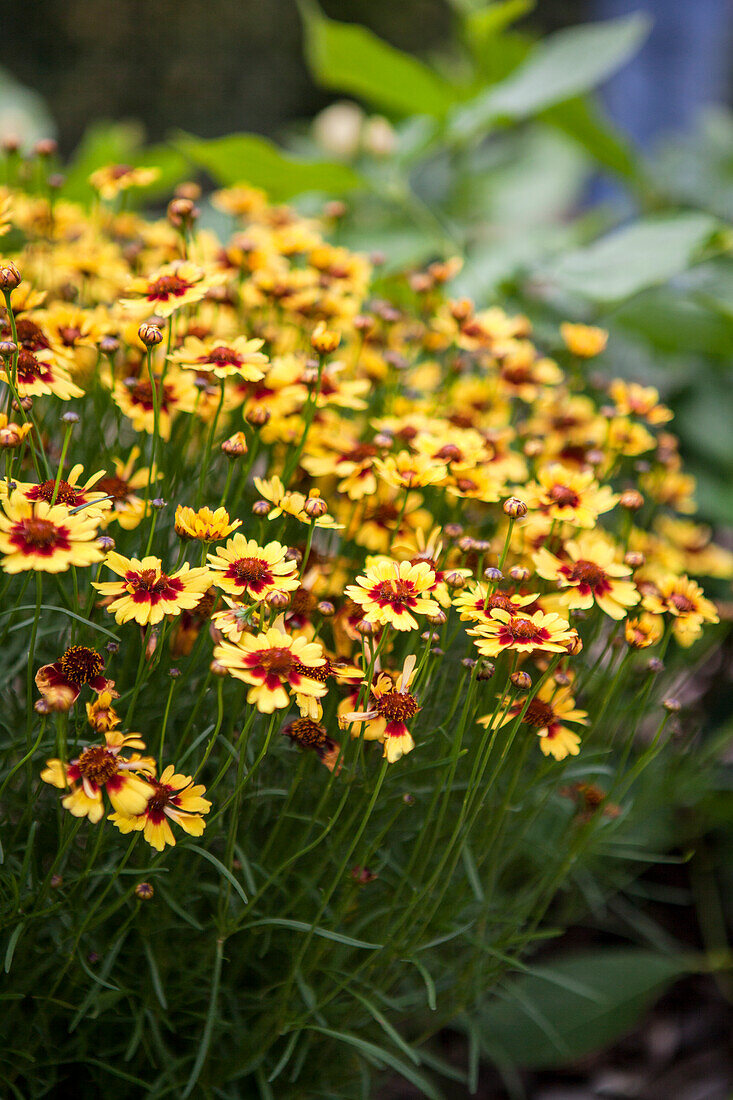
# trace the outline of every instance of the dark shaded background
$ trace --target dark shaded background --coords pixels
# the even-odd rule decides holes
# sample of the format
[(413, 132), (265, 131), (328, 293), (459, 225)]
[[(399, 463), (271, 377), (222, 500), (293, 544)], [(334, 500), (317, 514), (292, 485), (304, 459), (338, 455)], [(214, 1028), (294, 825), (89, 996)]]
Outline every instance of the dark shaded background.
[[(44, 95), (56, 120), (62, 151), (69, 154), (90, 121), (101, 119), (140, 119), (153, 142), (178, 127), (208, 138), (239, 130), (274, 134), (288, 122), (310, 116), (333, 99), (315, 87), (303, 63), (301, 23), (294, 0), (20, 0), (2, 3), (0, 62), (15, 78)], [(446, 43), (454, 16), (446, 0), (323, 0), (321, 7), (330, 17), (361, 23), (402, 49), (428, 53)], [(528, 25), (542, 31), (590, 17), (590, 5), (582, 0), (542, 0)]]

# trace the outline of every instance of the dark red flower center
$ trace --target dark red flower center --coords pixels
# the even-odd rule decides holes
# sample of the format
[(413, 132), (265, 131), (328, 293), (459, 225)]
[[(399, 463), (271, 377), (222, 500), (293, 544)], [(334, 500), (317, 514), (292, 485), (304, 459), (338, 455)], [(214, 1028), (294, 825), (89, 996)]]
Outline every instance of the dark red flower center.
[[(556, 717), (552, 707), (550, 704), (541, 700), (535, 696), (530, 702), (522, 721), (536, 728), (547, 728), (552, 724)], [(519, 706), (520, 712), (523, 705), (523, 701)]]
[(689, 598), (680, 593), (675, 593), (670, 598), (669, 602), (681, 613), (692, 613), (695, 609), (695, 605)]
[(118, 772), (118, 766), (116, 756), (106, 748), (102, 746), (92, 746), (84, 750), (77, 763), (77, 767), (81, 776), (97, 786), (102, 786)]
[(414, 696), (407, 692), (400, 692), (395, 690), (386, 693), (377, 700), (376, 706), (381, 716), (389, 722), (394, 721), (403, 722), (413, 717), (420, 708)]
[(324, 745), (328, 740), (327, 730), (323, 725), (307, 717), (302, 717), (295, 720), (285, 727), (283, 732), (302, 747), (315, 747)]
[(59, 662), (63, 675), (75, 685), (82, 686), (93, 680), (102, 673), (104, 666), (103, 657), (93, 649), (78, 644), (67, 649), (61, 657)]
[(220, 365), (226, 365), (241, 366), (241, 358), (236, 352), (224, 345), (215, 347), (206, 357), (199, 358), (199, 362)]
[(267, 563), (257, 557), (245, 557), (233, 561), (227, 569), (227, 575), (241, 585), (253, 588), (256, 592), (267, 583), (272, 582), (273, 576)]
[(29, 549), (35, 549), (41, 551), (49, 551), (56, 546), (68, 548), (67, 530), (63, 527), (58, 527), (49, 520), (33, 516), (23, 520), (15, 527), (15, 539)]
[(603, 570), (594, 563), (587, 560), (581, 559), (576, 562), (570, 573), (570, 579), (582, 585), (585, 585), (593, 589), (604, 585), (606, 581), (606, 575)]
[[(63, 504), (74, 508), (79, 502), (81, 495), (80, 491), (63, 479), (58, 482), (58, 489), (55, 496), (55, 503)], [(50, 504), (53, 498), (56, 487), (56, 479), (52, 479), (32, 488), (27, 494), (29, 500), (43, 500)]]
[(147, 297), (149, 301), (158, 300), (166, 300), (171, 297), (181, 297), (192, 285), (185, 280), (176, 275), (166, 275), (161, 277), (149, 284)]
[(286, 677), (293, 670), (296, 663), (290, 649), (286, 647), (274, 647), (255, 654), (257, 666), (262, 667), (270, 674), (282, 678)]
[(561, 508), (568, 507), (577, 507), (579, 503), (579, 498), (577, 493), (569, 487), (555, 483), (550, 490), (549, 495), (551, 502)]
[(107, 477), (99, 480), (95, 487), (98, 491), (112, 497), (116, 501), (122, 501), (126, 500), (130, 493), (128, 482), (118, 477)]
[(382, 605), (389, 604), (396, 607), (414, 604), (415, 598), (414, 584), (400, 579), (382, 581), (372, 589), (371, 595), (374, 600)]

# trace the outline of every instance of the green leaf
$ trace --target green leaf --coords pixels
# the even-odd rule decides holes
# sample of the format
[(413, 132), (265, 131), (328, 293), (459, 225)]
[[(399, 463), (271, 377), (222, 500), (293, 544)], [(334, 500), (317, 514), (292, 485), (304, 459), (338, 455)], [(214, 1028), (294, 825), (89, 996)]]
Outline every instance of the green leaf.
[(364, 179), (348, 166), (334, 162), (305, 160), (286, 154), (265, 138), (251, 134), (236, 134), (209, 140), (201, 139), (182, 133), (175, 140), (175, 145), (191, 162), (207, 171), (217, 183), (227, 186), (243, 182), (264, 189), (274, 202), (286, 201), (299, 194), (312, 191), (340, 194), (366, 185)]
[(657, 350), (677, 355), (687, 353), (727, 357), (733, 354), (733, 319), (727, 318), (689, 297), (663, 287), (649, 290), (622, 305), (613, 315), (614, 325), (649, 342)]
[(576, 97), (550, 108), (540, 116), (541, 120), (549, 123), (577, 142), (598, 164), (629, 180), (640, 181), (642, 174), (640, 163), (631, 145), (602, 114), (596, 104), (582, 97)]
[(326, 929), (315, 927), (308, 923), (284, 918), (265, 918), (245, 924), (242, 928), (251, 928), (265, 926), (277, 926), (310, 933), (348, 946), (374, 950), (381, 949), (383, 945), (360, 940)]
[[(491, 1049), (502, 1054), (510, 1064), (523, 1068), (543, 1068), (566, 1064), (607, 1045), (626, 1033), (669, 984), (689, 970), (684, 960), (641, 949), (611, 948), (600, 951), (581, 952), (558, 959), (551, 967), (537, 967), (532, 974), (513, 979), (505, 988), (506, 1000), (494, 1000), (480, 1012), (480, 1035), (491, 1036)], [(576, 982), (588, 988), (588, 996), (575, 989)], [(491, 1053), (485, 1045), (485, 1053), (491, 1058)]]
[(327, 1028), (314, 1026), (309, 1029), (348, 1045), (355, 1049), (370, 1062), (380, 1068), (386, 1065), (419, 1089), (431, 1100), (442, 1100), (441, 1094), (430, 1080), (408, 1063), (399, 1059), (390, 1052), (356, 1035), (346, 1032), (340, 1032)]
[(343, 23), (326, 18), (315, 4), (301, 3), (301, 10), (304, 23), (306, 60), (315, 79), (325, 87), (355, 96), (375, 107), (398, 115), (427, 114), (442, 119), (458, 97), (456, 90), (437, 73), (420, 60), (391, 46), (360, 25)]
[(640, 220), (613, 232), (588, 245), (564, 254), (542, 270), (538, 275), (566, 292), (599, 302), (621, 301), (649, 287), (665, 282), (694, 264), (704, 246), (711, 240), (719, 226), (711, 216), (697, 213), (684, 213)]
[(488, 45), (491, 39), (496, 38), (507, 27), (534, 9), (537, 0), (498, 0), (466, 15), (463, 27), (463, 33), (467, 44), (473, 53), (478, 56)]
[(462, 139), (477, 135), (498, 121), (522, 119), (586, 92), (600, 84), (624, 63), (638, 48), (648, 32), (650, 24), (645, 16), (638, 13), (620, 19), (570, 28), (551, 35), (539, 42), (522, 64), (503, 81), (483, 91), (471, 101), (454, 109), (449, 121), (451, 132)]

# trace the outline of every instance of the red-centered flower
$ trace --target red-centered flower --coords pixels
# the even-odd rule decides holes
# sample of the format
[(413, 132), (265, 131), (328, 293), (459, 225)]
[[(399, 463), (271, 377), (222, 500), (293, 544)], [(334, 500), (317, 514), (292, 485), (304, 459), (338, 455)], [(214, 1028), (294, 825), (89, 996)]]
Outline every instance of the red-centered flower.
[(38, 669), (35, 678), (37, 688), (52, 710), (66, 711), (75, 703), (83, 686), (88, 685), (97, 693), (108, 690), (113, 682), (104, 677), (104, 660), (98, 652), (86, 646), (76, 645), (67, 649), (58, 660), (51, 664), (45, 665)]
[(367, 570), (365, 575), (357, 578), (357, 584), (348, 586), (345, 590), (345, 595), (363, 607), (363, 618), (380, 625), (390, 624), (400, 631), (417, 629), (418, 625), (413, 613), (432, 615), (439, 611), (439, 605), (428, 597), (435, 584), (435, 573), (424, 560), (414, 565), (405, 561), (398, 563), (389, 559), (382, 559)]
[(492, 611), (490, 620), (466, 633), (477, 638), (475, 643), (481, 655), (494, 657), (507, 650), (519, 653), (532, 653), (536, 651), (563, 652), (576, 641), (577, 635), (569, 626), (568, 622), (555, 613), (537, 612), (530, 616), (520, 614), (512, 615), (505, 611), (499, 609)]
[(105, 597), (115, 597), (107, 608), (119, 624), (133, 620), (144, 626), (158, 623), (167, 615), (178, 615), (182, 611), (194, 608), (211, 583), (212, 575), (207, 568), (192, 568), (186, 563), (177, 571), (169, 575), (162, 570), (162, 561), (158, 558), (149, 556), (142, 559), (126, 558), (112, 550), (105, 560), (105, 564), (122, 578), (118, 581), (106, 582), (93, 582), (98, 591)]
[(174, 765), (169, 765), (158, 779), (148, 776), (149, 796), (147, 803), (141, 812), (133, 814), (118, 809), (109, 818), (123, 834), (141, 830), (149, 844), (160, 852), (168, 845), (174, 846), (176, 841), (169, 823), (174, 822), (191, 836), (202, 836), (206, 824), (202, 815), (209, 812), (212, 803), (202, 797), (207, 789), (202, 785), (194, 785), (193, 777), (175, 773)]
[(67, 792), (61, 804), (76, 817), (86, 816), (95, 824), (105, 814), (102, 792), (106, 791), (114, 809), (123, 813), (136, 814), (142, 813), (150, 795), (150, 787), (143, 779), (131, 773), (138, 770), (151, 775), (155, 773), (155, 762), (150, 758), (141, 758), (137, 752), (127, 759), (120, 755), (125, 750), (145, 749), (145, 744), (136, 733), (125, 735), (113, 730), (105, 733), (105, 745), (91, 745), (67, 765), (59, 759), (50, 759), (41, 773), (41, 780)]

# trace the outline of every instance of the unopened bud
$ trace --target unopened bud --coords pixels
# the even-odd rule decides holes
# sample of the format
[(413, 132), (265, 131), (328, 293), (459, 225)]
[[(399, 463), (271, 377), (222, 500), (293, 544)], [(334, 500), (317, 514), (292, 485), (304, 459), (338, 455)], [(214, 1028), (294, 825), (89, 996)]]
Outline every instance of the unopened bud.
[(444, 528), (444, 533), (447, 538), (454, 540), (458, 539), (463, 535), (464, 529), (462, 525), (457, 523), (452, 523), (450, 524), (446, 524)]
[(157, 345), (161, 343), (163, 339), (163, 334), (158, 326), (147, 322), (141, 324), (138, 330), (138, 335), (143, 345), (149, 348)]
[(267, 500), (257, 500), (252, 506), (252, 512), (255, 516), (264, 517), (268, 515), (272, 506)]
[(485, 568), (483, 575), (486, 580), (491, 583), (499, 583), (503, 578), (503, 574), (501, 570), (496, 567), (490, 567)]
[(296, 547), (289, 547), (285, 554), (285, 560), (294, 561), (299, 567), (302, 563), (303, 559), (303, 553)]
[(11, 359), (18, 351), (18, 344), (11, 340), (0, 341), (0, 356), (4, 359)]
[(246, 438), (243, 432), (237, 432), (221, 443), (221, 450), (229, 459), (234, 460), (248, 453), (248, 447)]
[(46, 138), (38, 141), (33, 149), (36, 155), (40, 157), (47, 158), (56, 155), (58, 148), (58, 144), (56, 140), (51, 138)]
[(134, 889), (134, 893), (139, 900), (151, 900), (154, 895), (154, 889), (153, 885), (147, 882), (141, 882), (136, 885)]
[(314, 519), (320, 518), (328, 512), (328, 505), (323, 499), (316, 495), (312, 495), (306, 499), (303, 505), (303, 510), (309, 518)]
[(625, 554), (624, 559), (625, 564), (633, 569), (637, 569), (644, 565), (645, 561), (645, 555), (638, 551), (630, 551)]
[(488, 681), (494, 676), (495, 670), (495, 666), (492, 662), (482, 661), (476, 678), (480, 681)]
[(50, 885), (51, 889), (58, 889), (62, 886), (63, 882), (63, 877), (57, 873), (51, 876)]
[(656, 657), (651, 657), (647, 663), (646, 667), (648, 672), (652, 674), (657, 675), (663, 672), (665, 667), (663, 661)]
[(101, 353), (109, 357), (115, 355), (120, 347), (120, 342), (118, 338), (111, 335), (106, 335), (100, 341), (99, 346)]
[(377, 633), (379, 629), (378, 625), (366, 619), (361, 619), (356, 624), (355, 628), (358, 634), (363, 637), (369, 637)]
[(245, 414), (245, 418), (248, 423), (254, 427), (262, 427), (266, 425), (270, 419), (271, 414), (264, 406), (258, 405), (253, 405)]
[(4, 292), (9, 292), (17, 288), (21, 282), (22, 278), (19, 270), (15, 264), (11, 262), (5, 262), (0, 265), (0, 289)]
[(110, 536), (106, 535), (102, 535), (97, 538), (96, 542), (100, 549), (107, 553), (112, 550), (114, 550), (116, 544), (114, 539)]
[(274, 590), (265, 597), (265, 602), (274, 609), (278, 610), (282, 610), (288, 606), (290, 602), (290, 597), (285, 591)]
[(637, 511), (644, 505), (644, 499), (641, 493), (635, 489), (630, 489), (621, 493), (619, 500), (620, 506), (630, 511)]
[(468, 670), (472, 670), (477, 663), (476, 659), (468, 657), (462, 659), (461, 663), (464, 668)]
[(171, 679), (178, 679), (181, 675), (181, 670), (176, 667), (172, 667), (168, 670), (168, 674)]
[(167, 211), (168, 221), (176, 228), (187, 228), (191, 226), (201, 213), (190, 198), (176, 197), (168, 205)]
[(447, 620), (447, 616), (444, 610), (441, 608), (434, 613), (426, 616), (427, 621), (434, 626), (443, 626)]
[(334, 615), (335, 611), (334, 604), (329, 601), (324, 600), (319, 602), (317, 606), (317, 611), (324, 617), (330, 617)]
[(521, 500), (515, 497), (511, 497), (503, 502), (503, 510), (507, 516), (514, 519), (526, 516), (528, 511), (527, 505)]
[(78, 423), (80, 418), (76, 412), (68, 411), (63, 413), (60, 419), (64, 424), (74, 425)]
[(511, 579), (518, 583), (524, 582), (528, 580), (531, 574), (529, 569), (523, 566), (512, 566), (509, 571), (509, 575)]
[(212, 660), (209, 667), (210, 672), (215, 676), (220, 677), (224, 677), (228, 675), (228, 671), (225, 665), (217, 660)]
[(459, 590), (465, 587), (467, 580), (464, 574), (458, 571), (452, 571), (444, 575), (444, 580), (448, 587), (452, 589)]
[(528, 691), (532, 685), (532, 681), (530, 675), (522, 670), (511, 674), (510, 679), (511, 683), (518, 689), (524, 691)]
[(662, 706), (670, 713), (677, 713), (683, 708), (681, 703), (677, 698), (669, 697), (663, 700)]
[(337, 332), (327, 329), (325, 322), (319, 322), (316, 326), (311, 336), (311, 346), (321, 355), (329, 354), (336, 350), (340, 342), (340, 336)]

